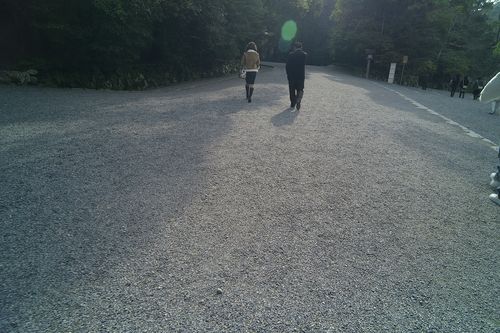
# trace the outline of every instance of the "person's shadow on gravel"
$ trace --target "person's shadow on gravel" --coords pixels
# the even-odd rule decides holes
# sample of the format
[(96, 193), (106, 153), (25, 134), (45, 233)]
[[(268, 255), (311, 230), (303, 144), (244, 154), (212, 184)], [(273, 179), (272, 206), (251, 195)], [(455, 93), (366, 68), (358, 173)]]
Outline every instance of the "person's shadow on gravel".
[(290, 108), (286, 108), (286, 109), (272, 117), (271, 121), (274, 126), (278, 127), (286, 125), (290, 125), (294, 122), (297, 117), (299, 113), (298, 109), (293, 112)]

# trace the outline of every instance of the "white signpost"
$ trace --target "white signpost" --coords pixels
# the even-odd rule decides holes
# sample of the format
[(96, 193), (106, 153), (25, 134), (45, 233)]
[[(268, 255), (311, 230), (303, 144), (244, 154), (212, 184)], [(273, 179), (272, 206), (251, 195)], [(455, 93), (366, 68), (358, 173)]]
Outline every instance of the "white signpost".
[(394, 83), (394, 79), (396, 70), (396, 63), (391, 63), (390, 68), (388, 80), (388, 83)]

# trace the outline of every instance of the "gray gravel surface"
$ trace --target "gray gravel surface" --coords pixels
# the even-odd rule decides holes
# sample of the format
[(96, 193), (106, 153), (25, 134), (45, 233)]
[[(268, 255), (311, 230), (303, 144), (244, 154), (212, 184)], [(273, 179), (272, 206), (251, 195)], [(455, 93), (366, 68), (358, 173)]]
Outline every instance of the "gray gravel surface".
[[(253, 103), (244, 101), (243, 81), (236, 78), (209, 80), (145, 92), (126, 92), (0, 87), (0, 270), (0, 332), (499, 332), (499, 236), (500, 208), (489, 201), (488, 180), (498, 158), (489, 145), (419, 108), (381, 85), (342, 74), (328, 68), (308, 67), (305, 95), (301, 112), (290, 113), (283, 65), (277, 65), (258, 74)], [(413, 99), (498, 143), (500, 115), (487, 115), (488, 106), (468, 100), (450, 99), (445, 93), (390, 86)]]

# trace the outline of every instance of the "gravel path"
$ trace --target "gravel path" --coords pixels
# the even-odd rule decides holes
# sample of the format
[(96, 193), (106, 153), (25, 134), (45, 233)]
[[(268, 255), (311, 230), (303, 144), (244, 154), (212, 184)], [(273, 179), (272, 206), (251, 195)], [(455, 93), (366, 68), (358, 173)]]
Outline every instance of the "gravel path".
[[(253, 103), (246, 103), (241, 79), (227, 78), (144, 92), (123, 92), (0, 87), (0, 217), (1, 223), (0, 332), (500, 332), (499, 237), (500, 208), (489, 201), (488, 177), (497, 160), (491, 146), (415, 106), (382, 85), (322, 68), (309, 67), (302, 111), (290, 113), (282, 64), (259, 73)], [(499, 115), (487, 115), (488, 106), (468, 100), (449, 99), (444, 93), (389, 86), (498, 143)]]

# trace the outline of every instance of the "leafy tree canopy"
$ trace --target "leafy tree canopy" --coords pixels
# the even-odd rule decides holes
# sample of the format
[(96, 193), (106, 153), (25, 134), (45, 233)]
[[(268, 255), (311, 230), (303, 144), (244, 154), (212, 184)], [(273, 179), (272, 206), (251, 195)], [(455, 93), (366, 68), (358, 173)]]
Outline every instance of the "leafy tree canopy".
[[(266, 60), (284, 60), (293, 40), (302, 40), (309, 55), (308, 60), (310, 64), (323, 65), (335, 62), (361, 68), (365, 65), (367, 48), (374, 51), (374, 72), (386, 73), (390, 62), (401, 62), (403, 55), (409, 56), (408, 73), (416, 75), (430, 75), (437, 81), (458, 73), (462, 74), (488, 76), (499, 70), (500, 3), (483, 0), (210, 0), (55, 0), (37, 1), (0, 0), (3, 9), (0, 13), (0, 38), (3, 42), (3, 51), (0, 55), (0, 69), (34, 67), (46, 73), (75, 73), (95, 83), (98, 77), (103, 80), (119, 73), (149, 70), (160, 84), (202, 76), (210, 76), (229, 71), (235, 66), (245, 45), (250, 41), (257, 42), (262, 57)], [(283, 40), (280, 28), (290, 19), (297, 24), (297, 32), (292, 40)], [(84, 79), (75, 84), (86, 85)]]

